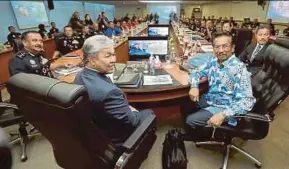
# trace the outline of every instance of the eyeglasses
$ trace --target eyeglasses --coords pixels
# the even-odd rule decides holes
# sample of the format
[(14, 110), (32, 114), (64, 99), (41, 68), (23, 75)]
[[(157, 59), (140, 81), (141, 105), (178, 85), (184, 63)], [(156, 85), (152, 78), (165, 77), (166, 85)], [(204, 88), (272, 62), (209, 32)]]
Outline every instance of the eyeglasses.
[(231, 46), (231, 44), (225, 44), (221, 45), (215, 45), (212, 47), (216, 50), (220, 50), (221, 48), (226, 50), (230, 48)]

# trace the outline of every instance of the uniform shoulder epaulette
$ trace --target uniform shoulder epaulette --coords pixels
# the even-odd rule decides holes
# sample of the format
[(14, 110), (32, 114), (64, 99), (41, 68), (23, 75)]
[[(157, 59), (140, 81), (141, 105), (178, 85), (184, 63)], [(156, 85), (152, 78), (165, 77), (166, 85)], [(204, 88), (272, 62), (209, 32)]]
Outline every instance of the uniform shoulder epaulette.
[(17, 53), (16, 56), (17, 58), (24, 59), (22, 58), (26, 57), (26, 55), (27, 53), (23, 51), (21, 51)]
[(66, 36), (62, 36), (57, 39), (64, 39), (65, 37)]

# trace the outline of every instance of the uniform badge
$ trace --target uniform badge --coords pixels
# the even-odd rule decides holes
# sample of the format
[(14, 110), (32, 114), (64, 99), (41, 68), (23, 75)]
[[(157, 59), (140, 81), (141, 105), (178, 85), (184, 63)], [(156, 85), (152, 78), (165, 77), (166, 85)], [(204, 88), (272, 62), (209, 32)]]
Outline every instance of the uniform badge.
[(67, 47), (67, 41), (65, 40), (63, 42), (65, 47), (66, 45)]
[(29, 60), (32, 65), (36, 64), (37, 63), (33, 60)]
[(78, 44), (80, 43), (76, 40), (74, 40), (73, 39), (72, 44)]

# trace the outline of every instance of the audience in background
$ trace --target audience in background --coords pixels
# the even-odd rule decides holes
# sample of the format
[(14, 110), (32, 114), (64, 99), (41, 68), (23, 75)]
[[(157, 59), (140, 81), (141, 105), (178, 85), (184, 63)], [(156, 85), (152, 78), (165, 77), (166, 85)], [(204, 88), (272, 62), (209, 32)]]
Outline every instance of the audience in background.
[(108, 19), (106, 16), (106, 13), (105, 12), (101, 12), (101, 16), (100, 14), (97, 20), (98, 24), (98, 26), (99, 30), (103, 32), (105, 32), (105, 31), (107, 28), (109, 20)]
[(121, 24), (121, 28), (123, 31), (127, 31), (129, 29), (125, 20), (123, 20)]
[(257, 29), (255, 35), (257, 43), (252, 43), (239, 55), (240, 60), (247, 64), (248, 69), (252, 74), (252, 76), (256, 75), (262, 68), (263, 64), (263, 59), (266, 48), (270, 45), (269, 39), (270, 35), (270, 27), (266, 25), (260, 25)]
[(109, 23), (109, 27), (105, 30), (105, 35), (109, 37), (111, 37), (116, 36), (121, 34), (121, 33), (120, 29), (115, 28), (114, 24), (111, 20)]
[(38, 32), (44, 40), (45, 39), (47, 38), (47, 32), (45, 28), (45, 25), (43, 24), (39, 24), (38, 27), (39, 28)]
[(121, 32), (121, 33), (125, 30), (122, 29), (120, 21), (116, 21), (115, 28), (117, 31), (117, 32)]
[(83, 44), (84, 40), (82, 37), (77, 34), (75, 35), (73, 34), (73, 30), (71, 26), (65, 26), (64, 29), (64, 35), (60, 37), (56, 40), (56, 49), (53, 55), (53, 58), (56, 58), (62, 55), (64, 55), (68, 53), (76, 50), (81, 48)]
[(55, 33), (59, 33), (59, 29), (55, 27), (57, 26), (56, 25), (55, 22), (51, 22), (51, 28), (48, 34), (48, 35), (49, 38), (53, 38)]
[(256, 28), (260, 26), (260, 22), (259, 24), (258, 19), (254, 19), (252, 25), (251, 23), (251, 28), (255, 29)]
[(288, 36), (289, 38), (289, 24), (288, 22), (287, 29), (286, 27), (283, 31), (283, 35)]
[(84, 23), (81, 19), (80, 21), (79, 13), (76, 11), (75, 11), (72, 16), (70, 20), (68, 25), (72, 27), (73, 30), (77, 32), (81, 32), (84, 25)]
[(89, 14), (85, 14), (85, 21), (84, 19), (85, 25), (91, 26), (89, 27), (93, 27), (93, 23), (94, 24)]
[(4, 44), (12, 46), (13, 48), (13, 40), (21, 37), (21, 33), (16, 32), (16, 30), (14, 26), (9, 26), (8, 29), (10, 33), (8, 34), (7, 39), (8, 41)]

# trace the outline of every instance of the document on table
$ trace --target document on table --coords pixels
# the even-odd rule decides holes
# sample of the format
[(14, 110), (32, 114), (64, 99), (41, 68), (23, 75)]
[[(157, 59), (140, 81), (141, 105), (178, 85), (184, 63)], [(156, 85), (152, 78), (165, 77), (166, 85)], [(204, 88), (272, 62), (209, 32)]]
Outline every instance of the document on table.
[(83, 68), (78, 67), (75, 67), (71, 68), (57, 68), (55, 71), (57, 74), (67, 76), (67, 75), (77, 73), (83, 69)]
[(172, 79), (170, 75), (163, 75), (149, 76), (145, 75), (143, 78), (144, 82), (143, 81), (143, 85), (162, 85), (173, 84)]
[(201, 48), (204, 52), (213, 52), (213, 46), (211, 45), (202, 45)]

